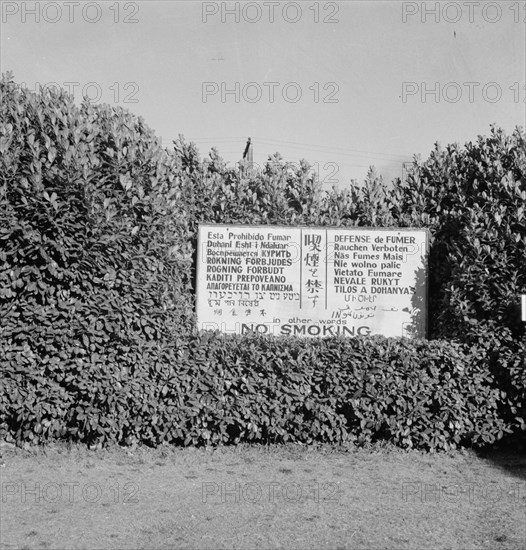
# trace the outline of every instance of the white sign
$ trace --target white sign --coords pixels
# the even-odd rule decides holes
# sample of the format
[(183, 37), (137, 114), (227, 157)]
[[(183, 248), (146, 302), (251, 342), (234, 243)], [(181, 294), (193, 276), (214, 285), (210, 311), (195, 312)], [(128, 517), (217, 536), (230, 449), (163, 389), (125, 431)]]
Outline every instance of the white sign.
[(198, 239), (197, 282), (197, 316), (199, 329), (241, 334), (251, 332), (265, 334), (319, 337), (371, 335), (425, 337), (427, 306), (427, 269), (428, 233), (426, 229), (391, 228), (384, 229), (218, 225), (200, 225)]

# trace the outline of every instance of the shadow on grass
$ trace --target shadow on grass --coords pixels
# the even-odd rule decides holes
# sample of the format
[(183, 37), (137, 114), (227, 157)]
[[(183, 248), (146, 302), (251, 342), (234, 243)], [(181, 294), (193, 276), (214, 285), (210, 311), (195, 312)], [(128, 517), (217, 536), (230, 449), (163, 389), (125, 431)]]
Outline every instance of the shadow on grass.
[(518, 433), (505, 437), (493, 445), (477, 450), (477, 455), (482, 459), (490, 462), (499, 468), (523, 480), (526, 480), (526, 433)]

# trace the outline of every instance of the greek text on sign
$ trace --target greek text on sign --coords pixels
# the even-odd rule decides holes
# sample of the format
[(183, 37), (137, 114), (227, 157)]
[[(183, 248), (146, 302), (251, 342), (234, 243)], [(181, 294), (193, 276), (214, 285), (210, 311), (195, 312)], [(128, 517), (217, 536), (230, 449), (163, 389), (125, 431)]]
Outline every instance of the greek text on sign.
[(428, 231), (424, 229), (391, 228), (383, 229), (218, 225), (199, 226), (197, 274), (197, 310), (198, 328), (238, 334), (253, 332), (265, 334), (319, 337), (374, 335), (416, 337), (425, 337), (426, 319)]

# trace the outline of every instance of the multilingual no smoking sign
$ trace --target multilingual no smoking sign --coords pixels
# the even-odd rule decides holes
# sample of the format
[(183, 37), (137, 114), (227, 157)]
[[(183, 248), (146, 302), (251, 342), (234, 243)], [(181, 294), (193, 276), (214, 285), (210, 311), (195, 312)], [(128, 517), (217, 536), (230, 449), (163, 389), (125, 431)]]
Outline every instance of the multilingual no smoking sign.
[(197, 316), (199, 329), (241, 334), (252, 332), (278, 335), (316, 337), (374, 335), (416, 337), (426, 337), (428, 231), (424, 229), (392, 228), (386, 229), (224, 225), (200, 225), (199, 229), (197, 271)]

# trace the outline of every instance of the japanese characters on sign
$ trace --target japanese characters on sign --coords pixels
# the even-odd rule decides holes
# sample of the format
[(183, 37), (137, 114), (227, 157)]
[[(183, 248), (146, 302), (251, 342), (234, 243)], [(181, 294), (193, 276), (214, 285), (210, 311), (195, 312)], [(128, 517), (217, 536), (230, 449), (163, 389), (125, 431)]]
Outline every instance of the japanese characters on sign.
[(426, 229), (391, 228), (385, 229), (299, 227), (274, 226), (201, 225), (199, 229), (197, 269), (197, 316), (199, 329), (241, 334), (251, 332), (265, 334), (319, 337), (370, 335), (424, 337), (426, 329), (427, 262), (428, 234)]

